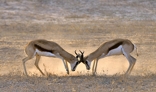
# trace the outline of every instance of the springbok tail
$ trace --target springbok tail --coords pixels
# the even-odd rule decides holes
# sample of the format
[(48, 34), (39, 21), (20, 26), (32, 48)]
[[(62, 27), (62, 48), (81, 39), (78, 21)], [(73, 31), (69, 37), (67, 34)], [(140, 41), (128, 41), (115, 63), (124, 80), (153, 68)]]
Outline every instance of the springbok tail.
[(134, 44), (133, 44), (136, 51), (136, 55), (139, 56), (138, 51), (138, 49), (136, 45)]

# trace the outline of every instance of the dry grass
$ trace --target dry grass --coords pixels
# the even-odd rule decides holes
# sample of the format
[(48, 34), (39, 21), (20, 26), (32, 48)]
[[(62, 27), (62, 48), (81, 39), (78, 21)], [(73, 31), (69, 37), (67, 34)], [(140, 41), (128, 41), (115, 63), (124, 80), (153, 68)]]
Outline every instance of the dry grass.
[(135, 92), (154, 92), (156, 89), (155, 87), (156, 83), (156, 75), (150, 74), (151, 75), (141, 76), (129, 76), (128, 78), (121, 75), (115, 75), (109, 76), (105, 75), (99, 76), (83, 75), (73, 76), (72, 75), (68, 76), (64, 75), (65, 76), (51, 75), (48, 77), (40, 77), (35, 75), (29, 76), (31, 77), (26, 77), (17, 73), (19, 74), (12, 74), (0, 76), (1, 83), (0, 84), (0, 88), (2, 92), (8, 92), (13, 91), (20, 92), (21, 90), (24, 92), (31, 92), (29, 91), (36, 92), (56, 92), (54, 91), (61, 92), (83, 92), (81, 91), (90, 92), (99, 92), (103, 91), (110, 92)]

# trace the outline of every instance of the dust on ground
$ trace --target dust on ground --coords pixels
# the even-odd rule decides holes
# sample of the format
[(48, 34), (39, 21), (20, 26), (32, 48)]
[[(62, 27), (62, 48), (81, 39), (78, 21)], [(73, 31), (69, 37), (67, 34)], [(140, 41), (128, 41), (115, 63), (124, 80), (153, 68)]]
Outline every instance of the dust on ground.
[[(32, 0), (13, 0), (2, 0), (0, 4), (0, 75), (0, 88), (1, 92), (22, 92), (28, 92), (32, 91), (43, 92), (43, 91), (48, 92), (62, 92), (62, 89), (65, 92), (80, 92), (84, 91), (93, 92), (100, 92), (104, 91), (109, 92), (148, 92), (155, 92), (156, 78), (155, 57), (156, 41), (156, 31), (155, 10), (156, 2), (151, 0), (152, 1), (141, 0), (143, 1), (135, 0), (131, 0), (127, 1), (123, 0), (119, 1), (113, 0), (73, 0), (73, 2), (70, 0)], [(50, 76), (41, 76), (41, 75), (34, 65), (35, 58), (26, 62), (26, 66), (28, 70), (30, 77), (26, 77), (23, 73), (22, 59), (27, 56), (24, 52), (24, 48), (29, 41), (36, 39), (45, 39), (57, 42), (63, 48), (70, 53), (74, 55), (75, 50), (80, 50), (85, 51), (85, 56), (98, 48), (101, 44), (105, 42), (117, 38), (125, 38), (130, 40), (137, 45), (139, 51), (139, 55), (137, 58), (135, 51), (130, 54), (135, 57), (137, 61), (132, 72), (129, 77), (122, 76), (127, 69), (129, 64), (125, 57), (121, 56), (113, 56), (102, 59), (99, 60), (97, 72), (97, 76), (91, 76), (91, 70), (87, 71), (84, 65), (80, 64), (77, 68), (75, 72), (70, 71), (70, 75), (67, 75), (63, 64), (60, 59), (47, 57), (42, 57), (39, 65), (43, 71), (46, 67), (46, 72), (48, 72)]]

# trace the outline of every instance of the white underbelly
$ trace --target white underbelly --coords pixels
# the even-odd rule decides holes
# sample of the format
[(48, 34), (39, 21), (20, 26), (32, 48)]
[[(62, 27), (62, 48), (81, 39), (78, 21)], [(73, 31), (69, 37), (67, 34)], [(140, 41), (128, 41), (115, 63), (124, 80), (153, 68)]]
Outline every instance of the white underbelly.
[(116, 48), (109, 51), (107, 55), (108, 56), (114, 55), (118, 55), (122, 54), (122, 45), (120, 45), (120, 46)]
[(50, 52), (44, 52), (37, 49), (36, 48), (36, 53), (41, 56), (54, 57), (56, 57), (56, 55)]

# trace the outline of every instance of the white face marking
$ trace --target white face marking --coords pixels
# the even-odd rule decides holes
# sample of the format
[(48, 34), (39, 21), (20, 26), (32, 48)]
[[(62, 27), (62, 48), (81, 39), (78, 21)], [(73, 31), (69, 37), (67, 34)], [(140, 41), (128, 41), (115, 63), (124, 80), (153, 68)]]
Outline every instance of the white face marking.
[(120, 45), (120, 46), (114, 49), (110, 50), (106, 56), (117, 55), (122, 54), (122, 45)]
[(56, 55), (49, 52), (44, 52), (37, 49), (36, 48), (36, 52), (38, 55), (50, 57), (56, 57)]

